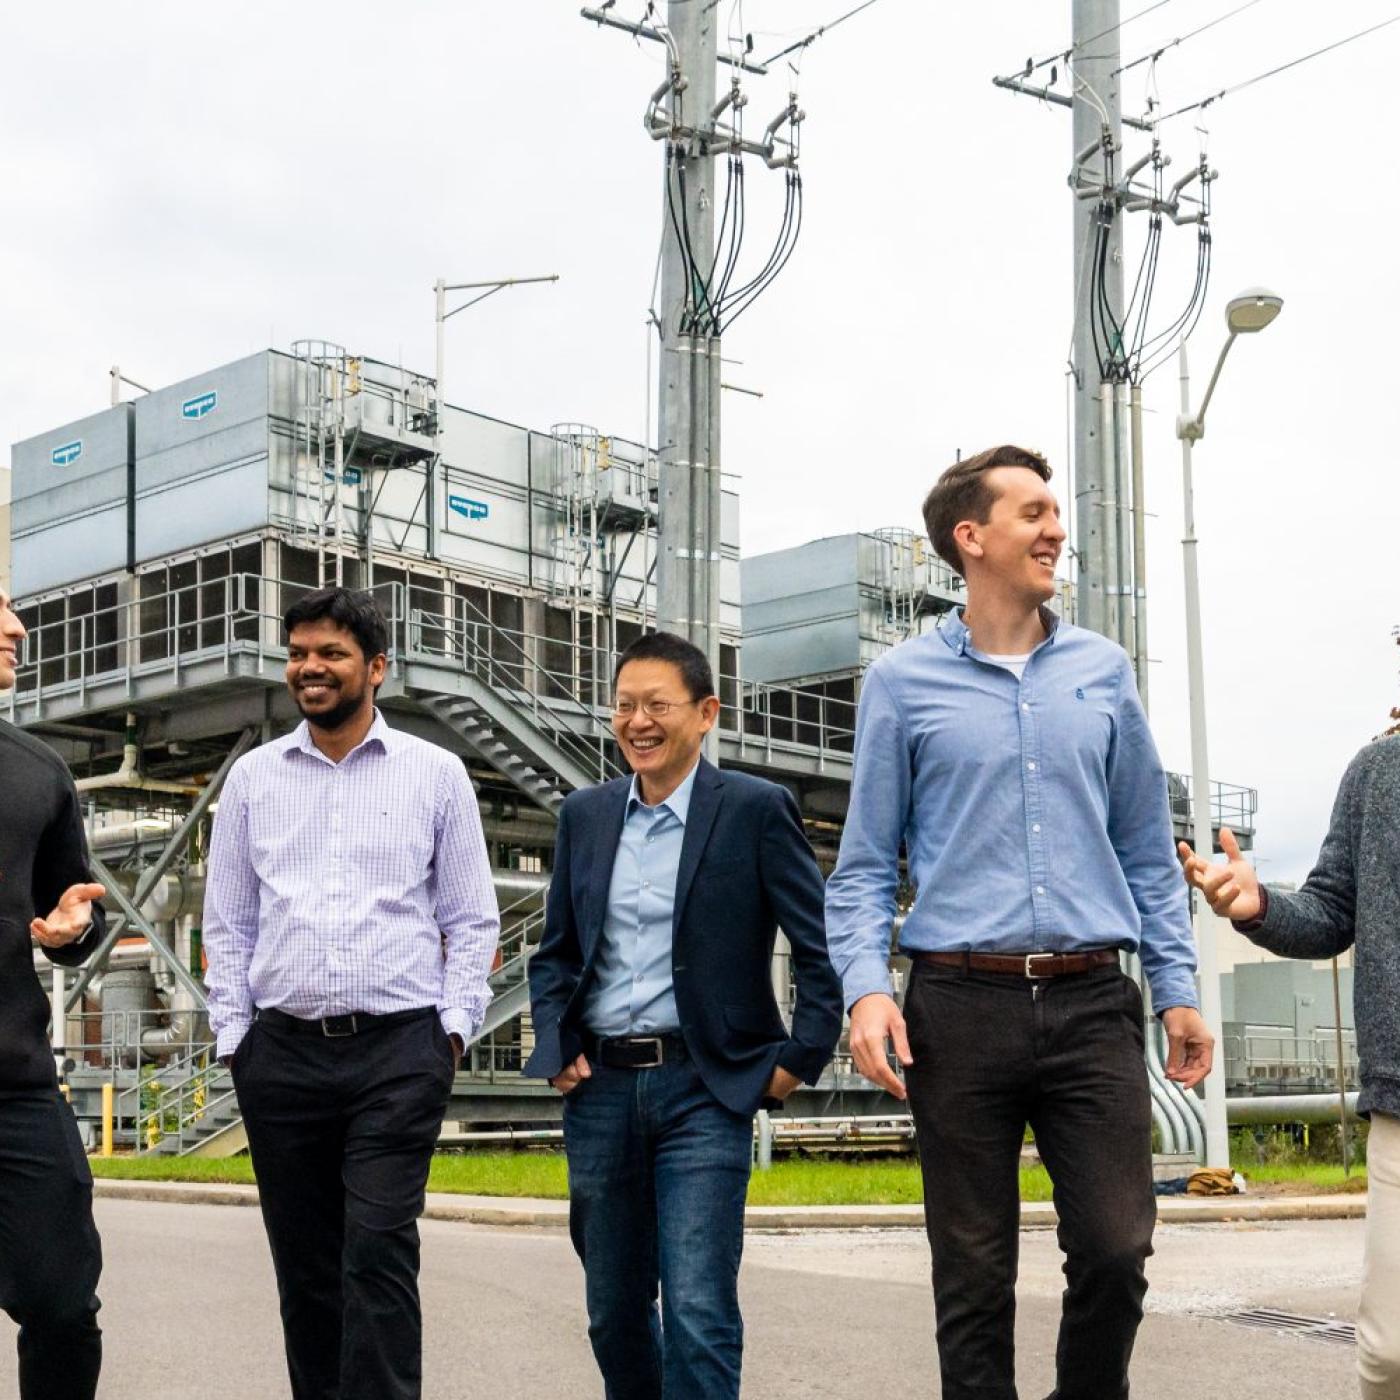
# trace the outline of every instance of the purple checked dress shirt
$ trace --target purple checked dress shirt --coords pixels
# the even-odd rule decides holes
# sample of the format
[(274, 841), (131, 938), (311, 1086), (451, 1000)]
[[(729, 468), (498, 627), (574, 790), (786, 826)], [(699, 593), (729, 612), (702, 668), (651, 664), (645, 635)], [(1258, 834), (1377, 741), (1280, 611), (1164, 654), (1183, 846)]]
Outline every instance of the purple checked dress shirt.
[(487, 982), (499, 937), (499, 916), (477, 803), (461, 760), (440, 747), (389, 727), (378, 712), (365, 739), (337, 765), (316, 748), (305, 722), (289, 735), (256, 748), (233, 765), (218, 805), (209, 860), (203, 926), (209, 1016), (220, 1056), (231, 1055), (251, 1024), (255, 1008), (272, 1008), (306, 1019), (356, 1012), (383, 1013), (436, 1005), (445, 1030), (469, 1042), (482, 1022), (490, 997)]

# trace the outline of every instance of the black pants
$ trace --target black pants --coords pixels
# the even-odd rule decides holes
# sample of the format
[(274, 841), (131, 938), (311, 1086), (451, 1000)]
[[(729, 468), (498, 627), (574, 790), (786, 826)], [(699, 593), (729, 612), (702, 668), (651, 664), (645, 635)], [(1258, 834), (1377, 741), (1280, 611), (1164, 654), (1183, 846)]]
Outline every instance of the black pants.
[(92, 1214), (92, 1181), (71, 1108), (54, 1090), (0, 1095), (0, 1307), (18, 1324), (19, 1392), (23, 1400), (90, 1400), (95, 1395), (101, 1363), (101, 1333), (95, 1318), (100, 1304), (95, 1292), (101, 1269), (101, 1247)]
[(1019, 977), (976, 973), (916, 962), (904, 1008), (914, 1063), (906, 1074), (923, 1175), (944, 1400), (1015, 1400), (1014, 1329), (1019, 1209), (1018, 1160), (1026, 1123), (1032, 1126), (1038, 1150), (1052, 1178), (1066, 1280), (1052, 1400), (1120, 1400), (1128, 1395), (1128, 1368), (1146, 1289), (1144, 1269), (1156, 1216), (1151, 1174), (1150, 1103), (1143, 1053), (1143, 1005), (1136, 983), (1112, 968), (1035, 983)]
[(421, 1393), (421, 1318), (417, 1282), (419, 1259), (418, 1217), (423, 1207), (427, 1175), (453, 1076), (452, 1049), (435, 1010), (428, 1009), (412, 1019), (334, 1039), (294, 1032), (259, 1018), (234, 1054), (233, 1074), (247, 1132), (278, 1284), (289, 1372), (294, 1400), (417, 1400)]

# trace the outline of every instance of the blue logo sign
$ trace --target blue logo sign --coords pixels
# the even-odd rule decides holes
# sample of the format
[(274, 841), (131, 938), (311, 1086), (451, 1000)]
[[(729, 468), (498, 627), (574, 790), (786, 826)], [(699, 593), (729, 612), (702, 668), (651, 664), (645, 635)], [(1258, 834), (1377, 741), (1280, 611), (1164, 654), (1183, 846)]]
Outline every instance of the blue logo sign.
[[(362, 471), (357, 468), (350, 467), (344, 470), (342, 478), (343, 483), (349, 485), (359, 485), (362, 480)], [(335, 482), (335, 472), (327, 468), (324, 472), (324, 481), (329, 482)]]
[(51, 452), (51, 463), (56, 466), (65, 466), (74, 462), (81, 456), (83, 449), (83, 440), (76, 440), (56, 447)]
[(216, 390), (211, 390), (184, 401), (181, 407), (182, 416), (186, 419), (193, 420), (201, 419), (216, 409), (218, 402), (218, 395)]
[(486, 519), (489, 515), (489, 504), (459, 495), (450, 495), (448, 499), (448, 507), (469, 520), (477, 520)]

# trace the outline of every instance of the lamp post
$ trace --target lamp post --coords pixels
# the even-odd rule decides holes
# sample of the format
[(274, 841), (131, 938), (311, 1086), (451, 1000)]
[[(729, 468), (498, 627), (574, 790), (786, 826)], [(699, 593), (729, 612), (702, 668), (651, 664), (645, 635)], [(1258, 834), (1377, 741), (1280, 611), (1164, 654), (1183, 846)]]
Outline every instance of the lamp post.
[[(1204, 434), (1204, 417), (1229, 351), (1238, 335), (1257, 333), (1273, 321), (1283, 306), (1282, 297), (1257, 287), (1232, 299), (1227, 306), (1228, 337), (1220, 352), (1199, 410), (1191, 415), (1187, 353), (1184, 341), (1179, 350), (1181, 413), (1176, 422), (1176, 434), (1182, 444), (1184, 534), (1183, 543), (1192, 761), (1192, 808), (1195, 850), (1209, 861), (1214, 849), (1205, 708), (1199, 583), (1193, 497), (1192, 448)], [(1206, 1166), (1229, 1168), (1224, 1075), (1224, 1043), (1216, 942), (1205, 902), (1197, 893), (1194, 898), (1194, 923), (1200, 980), (1203, 1019), (1215, 1040), (1217, 1061), (1214, 1071), (1205, 1081)]]

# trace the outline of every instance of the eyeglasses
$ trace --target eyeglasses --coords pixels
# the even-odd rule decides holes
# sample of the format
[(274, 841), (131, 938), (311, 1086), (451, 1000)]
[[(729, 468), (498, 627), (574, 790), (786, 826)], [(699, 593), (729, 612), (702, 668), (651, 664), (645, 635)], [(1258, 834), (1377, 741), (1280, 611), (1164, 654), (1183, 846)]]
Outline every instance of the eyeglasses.
[(616, 719), (624, 721), (630, 719), (640, 710), (647, 718), (657, 720), (665, 718), (673, 709), (681, 706), (700, 703), (694, 699), (679, 701), (660, 699), (648, 699), (639, 704), (629, 700), (620, 701), (612, 708), (612, 716)]

